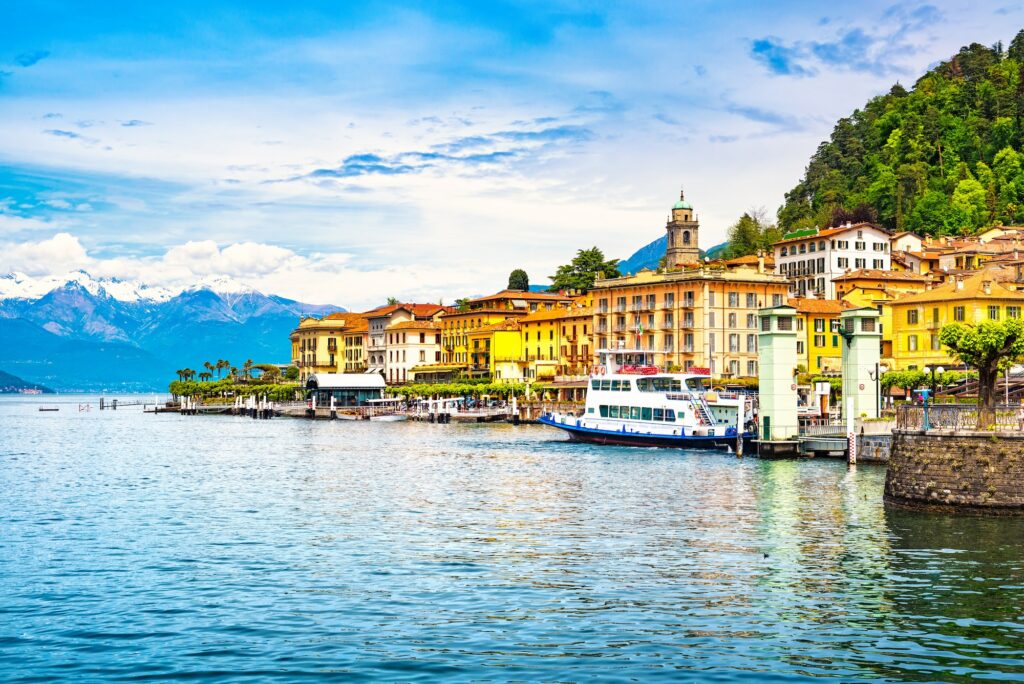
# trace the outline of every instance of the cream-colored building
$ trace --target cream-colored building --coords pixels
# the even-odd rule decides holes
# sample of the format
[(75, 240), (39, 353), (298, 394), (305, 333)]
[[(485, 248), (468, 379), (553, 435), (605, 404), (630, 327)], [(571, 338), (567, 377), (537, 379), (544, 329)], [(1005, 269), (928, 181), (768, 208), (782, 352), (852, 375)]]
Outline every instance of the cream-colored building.
[(319, 318), (311, 317), (303, 318), (290, 335), (292, 364), (298, 366), (300, 373), (299, 381), (304, 384), (310, 375), (352, 372), (361, 372), (365, 365), (365, 340), (367, 329), (366, 319), (362, 314), (339, 312)]
[[(392, 304), (376, 308), (365, 313), (368, 326), (367, 357), (368, 371), (382, 374), (388, 383), (404, 382), (408, 381), (408, 369), (417, 364), (400, 361), (403, 357), (408, 358), (410, 351), (417, 359), (421, 350), (419, 346), (414, 349), (405, 346), (411, 329), (406, 329), (403, 335), (393, 335), (389, 332), (397, 325), (415, 321), (435, 322), (448, 308), (437, 304), (413, 304)], [(436, 354), (431, 352), (440, 351), (440, 341), (429, 326), (414, 331), (422, 334), (424, 339), (430, 338), (430, 345), (436, 345), (436, 349), (422, 349), (432, 364)], [(392, 371), (391, 363), (398, 363)], [(391, 348), (395, 343), (403, 346)]]
[(441, 340), (440, 324), (433, 320), (412, 319), (395, 323), (387, 327), (385, 333), (386, 342), (385, 377), (388, 384), (396, 384), (410, 382), (414, 379), (412, 369), (418, 366), (440, 363), (441, 357)]

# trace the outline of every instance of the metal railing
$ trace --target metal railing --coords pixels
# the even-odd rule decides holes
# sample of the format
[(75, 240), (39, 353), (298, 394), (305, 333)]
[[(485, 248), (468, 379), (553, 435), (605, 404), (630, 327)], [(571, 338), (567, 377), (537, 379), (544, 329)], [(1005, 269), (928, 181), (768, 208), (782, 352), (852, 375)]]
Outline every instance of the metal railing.
[(1021, 404), (999, 404), (995, 408), (992, 424), (979, 428), (979, 411), (977, 405), (955, 404), (935, 404), (926, 406), (908, 405), (897, 406), (895, 428), (901, 430), (928, 430), (974, 431), (981, 429), (1015, 431), (1024, 429), (1024, 415)]

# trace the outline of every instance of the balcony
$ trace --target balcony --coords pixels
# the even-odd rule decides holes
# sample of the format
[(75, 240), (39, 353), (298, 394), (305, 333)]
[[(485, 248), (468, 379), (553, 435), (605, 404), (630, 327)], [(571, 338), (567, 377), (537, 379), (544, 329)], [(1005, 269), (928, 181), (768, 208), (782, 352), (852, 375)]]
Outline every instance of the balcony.
[(627, 328), (626, 324), (619, 323), (614, 326), (614, 332), (621, 333), (626, 332)]
[(675, 329), (674, 321), (665, 321), (660, 323), (658, 327), (661, 330), (667, 331), (671, 331)]
[(695, 301), (692, 299), (686, 298), (688, 299), (684, 299), (681, 306), (684, 308), (693, 308), (695, 305)]
[(617, 313), (621, 313), (626, 312), (627, 309), (625, 304), (616, 304), (614, 310)]
[(665, 300), (660, 306), (659, 308), (667, 310), (671, 310), (675, 308), (675, 300)]

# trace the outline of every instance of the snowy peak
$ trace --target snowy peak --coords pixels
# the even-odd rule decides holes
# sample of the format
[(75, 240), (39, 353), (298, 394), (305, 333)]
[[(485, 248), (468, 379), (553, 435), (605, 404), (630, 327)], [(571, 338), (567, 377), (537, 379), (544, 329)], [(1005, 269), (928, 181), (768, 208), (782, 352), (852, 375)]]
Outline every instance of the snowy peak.
[(253, 294), (258, 295), (262, 294), (256, 289), (246, 284), (227, 276), (212, 276), (203, 278), (194, 285), (188, 288), (187, 291), (209, 290), (221, 295), (232, 295)]
[[(98, 298), (109, 297), (122, 302), (164, 303), (183, 292), (159, 286), (152, 286), (138, 281), (124, 280), (117, 278), (97, 278), (85, 271), (79, 270), (59, 276), (47, 276), (35, 277), (16, 272), (0, 276), (0, 300), (14, 299), (37, 300), (58, 289), (81, 289)], [(203, 280), (188, 290), (206, 289), (219, 294), (232, 295), (258, 293), (254, 288), (226, 277), (216, 277)]]

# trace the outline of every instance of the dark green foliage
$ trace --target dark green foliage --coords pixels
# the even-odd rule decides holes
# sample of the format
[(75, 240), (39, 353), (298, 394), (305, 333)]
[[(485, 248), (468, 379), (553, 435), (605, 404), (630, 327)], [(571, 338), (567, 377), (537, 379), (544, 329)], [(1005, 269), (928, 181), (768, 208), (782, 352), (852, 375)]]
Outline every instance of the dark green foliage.
[(777, 218), (784, 231), (863, 220), (876, 221), (889, 228), (932, 235), (972, 234), (989, 225), (1024, 223), (1024, 176), (1020, 156), (1024, 135), (1024, 31), (1019, 32), (1004, 53), (1000, 43), (990, 48), (976, 43), (962, 48), (953, 58), (929, 71), (909, 91), (899, 84), (837, 123), (829, 140), (819, 145), (798, 185), (788, 192)]
[(593, 285), (598, 274), (602, 274), (606, 278), (615, 278), (620, 276), (618, 268), (619, 259), (606, 260), (602, 251), (597, 246), (585, 250), (580, 248), (570, 264), (563, 265), (558, 268), (557, 272), (551, 279), (553, 284), (549, 289), (553, 291), (567, 290), (588, 291)]
[(752, 210), (743, 214), (737, 222), (728, 229), (728, 246), (721, 255), (725, 258), (730, 259), (755, 254), (760, 250), (770, 254), (772, 243), (782, 239), (782, 232), (773, 224), (769, 224), (761, 210)]
[(510, 273), (508, 281), (508, 288), (506, 289), (525, 291), (529, 290), (529, 278), (527, 273), (522, 269), (515, 269)]

